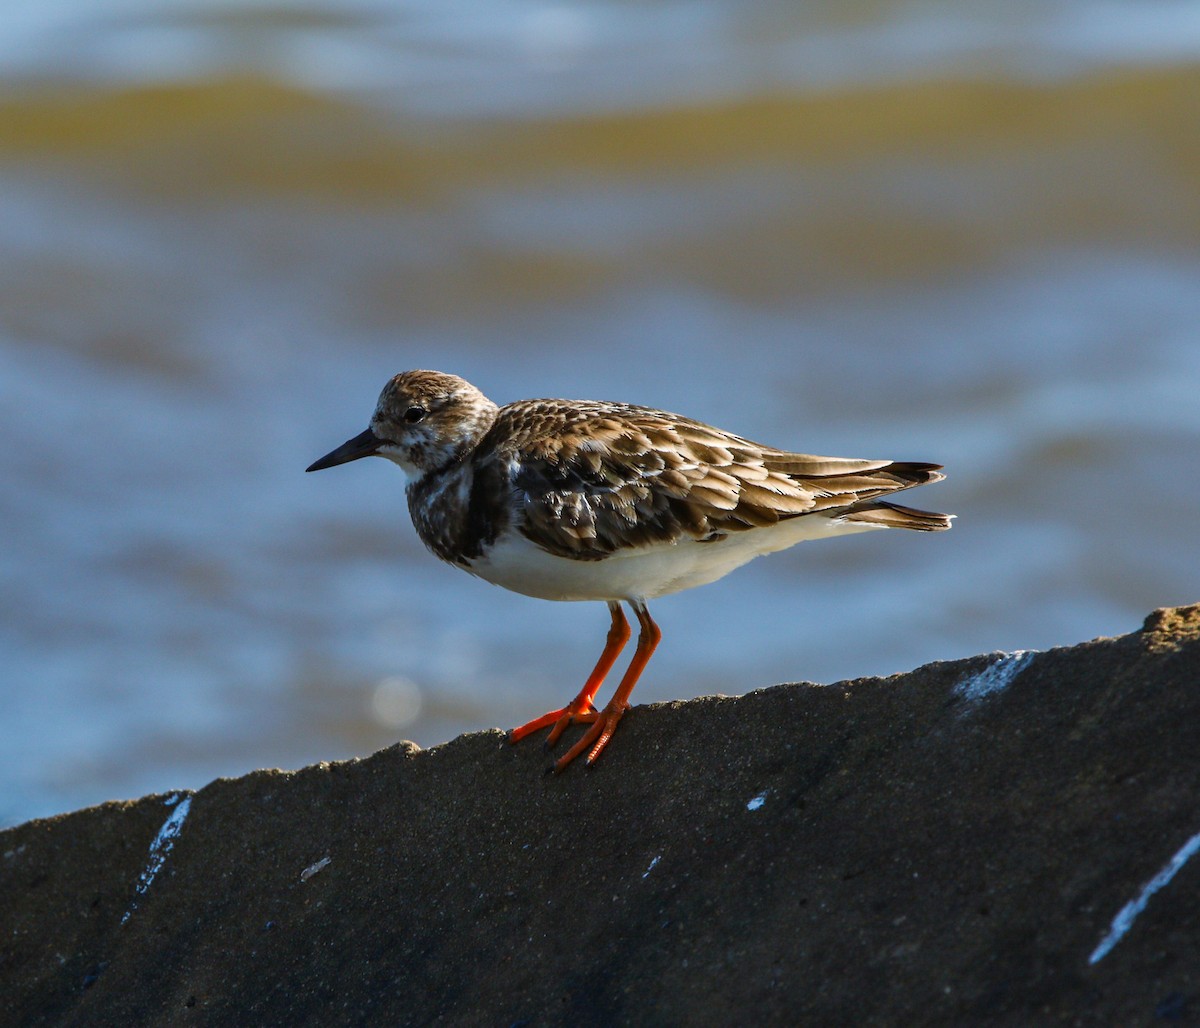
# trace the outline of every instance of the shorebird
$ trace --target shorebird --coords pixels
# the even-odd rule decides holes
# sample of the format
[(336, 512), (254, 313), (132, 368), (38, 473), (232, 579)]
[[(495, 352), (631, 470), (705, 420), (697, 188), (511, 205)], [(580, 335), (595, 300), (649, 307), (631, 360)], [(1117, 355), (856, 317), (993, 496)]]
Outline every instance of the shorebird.
[[(805, 541), (885, 528), (937, 531), (950, 528), (952, 515), (917, 510), (880, 499), (883, 495), (943, 479), (938, 464), (816, 456), (777, 449), (662, 410), (616, 402), (533, 399), (498, 407), (473, 385), (451, 374), (416, 369), (395, 376), (385, 385), (367, 429), (309, 466), (310, 473), (373, 455), (391, 460), (406, 474), (409, 512), (419, 537), (436, 556), (487, 581), (523, 594), (556, 601), (606, 601), (612, 621), (600, 658), (575, 699), (509, 732), (512, 743), (548, 726), (547, 749), (575, 722), (591, 726), (553, 766), (559, 772), (585, 751), (590, 766), (607, 745), (662, 634), (647, 609), (647, 601), (714, 581), (752, 559)], [(598, 711), (593, 700), (632, 633), (621, 603), (628, 603), (641, 627), (634, 657), (607, 706)]]

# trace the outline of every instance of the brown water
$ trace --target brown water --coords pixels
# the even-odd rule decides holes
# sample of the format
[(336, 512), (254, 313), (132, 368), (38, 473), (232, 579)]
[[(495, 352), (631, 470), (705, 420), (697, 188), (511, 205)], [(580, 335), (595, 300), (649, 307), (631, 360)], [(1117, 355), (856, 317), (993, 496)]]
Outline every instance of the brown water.
[(437, 564), (408, 525), (400, 476), (380, 461), (304, 477), (308, 462), (362, 428), (386, 376), (420, 365), (464, 374), (500, 402), (535, 395), (617, 398), (670, 408), (779, 445), (814, 452), (943, 461), (951, 477), (912, 502), (961, 515), (948, 536), (885, 533), (792, 550), (655, 607), (666, 640), (634, 698), (644, 702), (807, 679), (824, 682), (992, 649), (1039, 648), (1132, 629), (1149, 607), (1200, 599), (1198, 439), (1200, 435), (1200, 22), (1186, 3), (883, 3), (548, 6), (496, 3), (202, 7), (65, 3), (0, 18), (0, 683), (0, 822), (277, 765), (365, 753), (403, 736), (429, 746), (464, 730), (517, 723), (572, 696), (602, 644), (608, 617), (599, 605), (548, 604), (504, 593)]

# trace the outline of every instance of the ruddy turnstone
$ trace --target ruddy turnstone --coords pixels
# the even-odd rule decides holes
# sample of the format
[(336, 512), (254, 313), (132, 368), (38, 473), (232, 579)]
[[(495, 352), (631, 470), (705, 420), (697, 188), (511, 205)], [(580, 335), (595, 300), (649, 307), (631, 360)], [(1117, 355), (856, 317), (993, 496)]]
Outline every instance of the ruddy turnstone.
[[(878, 497), (944, 478), (936, 464), (812, 456), (768, 447), (702, 423), (656, 409), (614, 402), (535, 399), (498, 406), (462, 378), (440, 372), (416, 370), (397, 375), (384, 386), (368, 428), (308, 467), (313, 472), (369, 456), (386, 457), (406, 472), (408, 507), (419, 537), (436, 556), (492, 583), (526, 595), (548, 599), (606, 601), (612, 618), (605, 648), (579, 694), (568, 704), (511, 731), (512, 743), (547, 726), (549, 748), (572, 722), (590, 723), (590, 728), (553, 766), (559, 772), (585, 750), (590, 765), (606, 747), (662, 634), (647, 610), (648, 600), (714, 581), (752, 559), (805, 541), (882, 528), (948, 530), (952, 516), (904, 507)], [(609, 703), (598, 712), (593, 700), (631, 634), (621, 602), (629, 603), (641, 627), (634, 657)]]

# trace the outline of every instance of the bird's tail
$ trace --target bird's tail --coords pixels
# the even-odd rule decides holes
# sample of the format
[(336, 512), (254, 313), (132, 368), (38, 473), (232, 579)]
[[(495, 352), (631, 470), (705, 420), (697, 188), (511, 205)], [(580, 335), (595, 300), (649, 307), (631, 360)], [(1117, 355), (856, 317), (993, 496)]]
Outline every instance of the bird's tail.
[(838, 520), (875, 525), (891, 528), (902, 528), (920, 531), (940, 531), (949, 529), (954, 515), (925, 511), (879, 500), (870, 500), (855, 505), (838, 515)]

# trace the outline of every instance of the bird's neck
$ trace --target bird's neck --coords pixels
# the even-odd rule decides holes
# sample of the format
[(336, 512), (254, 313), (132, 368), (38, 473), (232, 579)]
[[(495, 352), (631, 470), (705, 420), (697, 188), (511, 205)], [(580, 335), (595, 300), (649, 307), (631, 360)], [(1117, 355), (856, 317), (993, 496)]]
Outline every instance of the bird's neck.
[(503, 526), (503, 518), (498, 516), (484, 517), (481, 505), (488, 481), (492, 478), (468, 457), (438, 471), (428, 473), (410, 483), (406, 489), (410, 514), (418, 534), (427, 547), (442, 560), (467, 568), (489, 546)]

